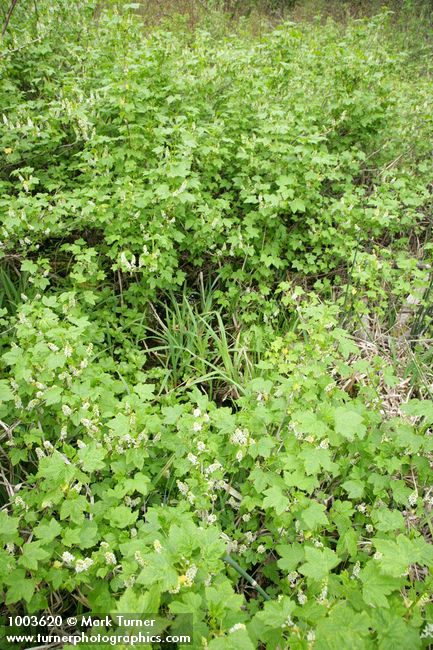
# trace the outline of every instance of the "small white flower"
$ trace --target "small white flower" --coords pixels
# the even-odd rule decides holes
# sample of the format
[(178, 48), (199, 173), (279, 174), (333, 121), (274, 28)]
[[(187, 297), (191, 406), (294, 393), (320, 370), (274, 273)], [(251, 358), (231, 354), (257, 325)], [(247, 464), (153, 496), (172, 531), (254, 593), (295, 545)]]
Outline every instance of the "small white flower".
[(222, 468), (222, 465), (218, 462), (220, 461), (215, 461), (215, 462), (208, 466), (208, 467), (205, 471), (206, 474), (211, 474), (215, 472)]
[(62, 555), (62, 562), (67, 565), (71, 565), (75, 560), (75, 556), (69, 552), (67, 551), (65, 551)]
[(62, 406), (62, 411), (65, 416), (69, 416), (72, 414), (72, 410), (68, 405), (64, 404)]
[(316, 634), (314, 630), (309, 630), (307, 634), (307, 641), (311, 643), (316, 640)]
[(357, 506), (357, 510), (362, 513), (365, 513), (367, 508), (366, 507), (365, 503), (362, 503)]
[(251, 517), (250, 513), (244, 513), (246, 514), (242, 515), (242, 520), (247, 523), (248, 522), (250, 521)]
[(287, 575), (287, 579), (291, 586), (294, 587), (297, 580), (299, 576), (299, 573), (296, 571), (292, 571)]
[(357, 561), (354, 566), (353, 569), (351, 579), (356, 579), (359, 577), (360, 571), (360, 563), (361, 562)]
[(196, 418), (200, 417), (201, 413), (201, 412), (200, 408), (197, 407), (193, 412), (193, 416)]
[(266, 548), (265, 545), (261, 544), (257, 547), (257, 552), (260, 554), (262, 554), (266, 552)]
[(179, 490), (182, 495), (186, 496), (188, 493), (189, 489), (188, 485), (184, 483), (179, 480), (177, 480), (176, 483)]
[(302, 592), (298, 594), (298, 601), (301, 606), (305, 605), (308, 600), (307, 596), (303, 593)]
[(427, 623), (420, 635), (420, 638), (433, 638), (433, 623)]
[(192, 564), (187, 570), (185, 573), (185, 585), (188, 586), (192, 586), (198, 570), (195, 564)]
[(77, 560), (75, 564), (75, 569), (76, 573), (79, 573), (87, 571), (93, 564), (94, 563), (92, 559), (90, 558), (86, 558), (82, 560), (81, 559)]
[(228, 631), (230, 634), (235, 632), (239, 630), (243, 630), (247, 628), (246, 627), (245, 624), (241, 623), (237, 623), (233, 625)]
[(50, 342), (47, 344), (49, 348), (52, 352), (56, 352), (59, 351), (59, 347), (53, 343)]
[(418, 496), (418, 492), (416, 491), (411, 494), (410, 494), (408, 498), (408, 502), (409, 506), (414, 507), (417, 505)]
[(15, 550), (15, 546), (14, 543), (10, 542), (9, 541), (6, 545), (6, 551), (10, 554), (14, 554)]
[(35, 450), (37, 458), (40, 460), (45, 457), (44, 451), (40, 448), (39, 447)]
[(206, 447), (204, 442), (200, 441), (197, 444), (197, 449), (201, 452), (205, 451)]
[(194, 432), (198, 432), (202, 430), (202, 424), (198, 422), (194, 422), (193, 427)]
[(233, 434), (231, 436), (230, 440), (232, 444), (237, 445), (243, 446), (247, 444), (248, 442), (248, 431), (237, 428)]
[(208, 514), (207, 516), (207, 520), (209, 524), (212, 524), (216, 522), (217, 520), (217, 516), (214, 514)]
[(370, 534), (374, 532), (374, 528), (373, 525), (369, 524), (367, 524), (366, 527), (366, 532)]
[(320, 594), (318, 598), (318, 602), (320, 603), (324, 603), (326, 601), (328, 593), (328, 583), (327, 579), (325, 579), (322, 584), (322, 589)]
[(242, 461), (243, 457), (243, 452), (240, 450), (239, 450), (236, 455), (236, 459), (238, 462)]
[(137, 550), (134, 555), (135, 560), (138, 564), (139, 566), (143, 567), (145, 566), (145, 562), (142, 556), (141, 555), (140, 551)]
[(104, 554), (106, 564), (111, 565), (116, 565), (116, 558), (114, 553), (110, 552), (106, 552), (105, 555)]
[(187, 458), (190, 462), (193, 465), (197, 465), (198, 461), (197, 456), (196, 456), (190, 452), (187, 456)]
[(155, 552), (159, 554), (162, 550), (163, 548), (161, 542), (157, 539), (155, 539), (153, 544)]
[(68, 358), (72, 356), (73, 352), (73, 350), (71, 346), (67, 343), (64, 348), (63, 352), (65, 356), (66, 357)]

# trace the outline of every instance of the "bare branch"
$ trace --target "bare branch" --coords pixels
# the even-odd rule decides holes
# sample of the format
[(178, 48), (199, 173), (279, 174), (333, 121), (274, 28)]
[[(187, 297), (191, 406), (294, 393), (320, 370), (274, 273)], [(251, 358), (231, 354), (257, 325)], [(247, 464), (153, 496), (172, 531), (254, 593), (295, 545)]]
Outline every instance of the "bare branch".
[(18, 2), (18, 0), (12, 0), (3, 25), (2, 32), (2, 37), (4, 37), (14, 10)]

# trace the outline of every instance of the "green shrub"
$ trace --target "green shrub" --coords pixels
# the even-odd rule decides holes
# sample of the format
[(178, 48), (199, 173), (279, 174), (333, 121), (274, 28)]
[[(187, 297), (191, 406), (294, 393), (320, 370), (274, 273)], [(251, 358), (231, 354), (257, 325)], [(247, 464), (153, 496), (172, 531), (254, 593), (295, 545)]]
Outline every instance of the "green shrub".
[[(425, 333), (430, 325), (429, 165), (432, 126), (428, 77), (415, 82), (403, 67), (407, 55), (390, 43), (387, 15), (342, 25), (284, 23), (261, 39), (210, 36), (210, 31), (160, 30), (145, 38), (134, 6), (100, 11), (91, 3), (39, 3), (37, 16), (18, 3), (2, 45), (0, 97), (4, 112), (1, 142), (0, 434), (1, 438), (0, 587), (8, 612), (57, 611), (63, 615), (79, 612), (193, 613), (194, 647), (255, 649), (427, 648), (432, 631), (432, 402), (400, 392), (401, 368), (355, 344), (350, 333), (368, 313), (389, 325), (412, 291), (424, 291), (413, 327)], [(387, 408), (388, 392), (395, 388), (397, 405)]]

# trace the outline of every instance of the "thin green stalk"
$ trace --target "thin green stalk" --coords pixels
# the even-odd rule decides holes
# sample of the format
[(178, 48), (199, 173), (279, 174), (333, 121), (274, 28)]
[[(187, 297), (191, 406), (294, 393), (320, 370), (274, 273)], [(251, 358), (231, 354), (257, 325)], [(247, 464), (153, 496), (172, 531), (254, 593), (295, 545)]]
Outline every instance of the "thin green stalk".
[(234, 560), (228, 554), (223, 557), (223, 561), (231, 566), (246, 580), (256, 589), (265, 600), (271, 600), (271, 598), (258, 584), (251, 575), (250, 575)]

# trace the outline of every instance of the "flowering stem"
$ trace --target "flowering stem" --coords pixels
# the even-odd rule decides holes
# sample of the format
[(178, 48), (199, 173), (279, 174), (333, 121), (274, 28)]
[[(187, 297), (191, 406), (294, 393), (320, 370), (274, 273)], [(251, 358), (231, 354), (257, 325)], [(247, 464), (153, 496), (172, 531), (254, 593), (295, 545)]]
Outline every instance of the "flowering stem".
[(265, 600), (270, 600), (271, 598), (258, 584), (253, 577), (248, 574), (240, 565), (227, 554), (223, 557), (223, 561), (227, 563), (231, 566), (245, 579), (256, 589)]

